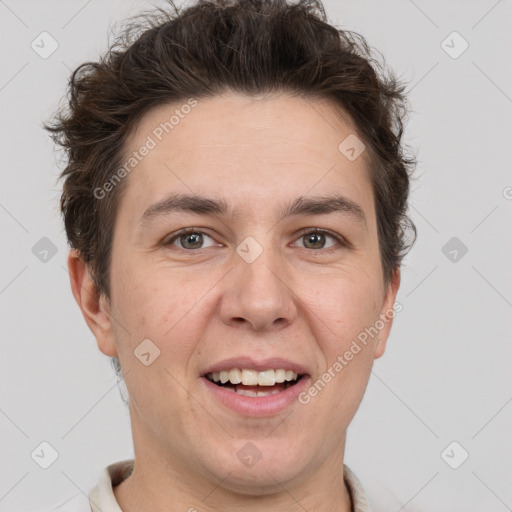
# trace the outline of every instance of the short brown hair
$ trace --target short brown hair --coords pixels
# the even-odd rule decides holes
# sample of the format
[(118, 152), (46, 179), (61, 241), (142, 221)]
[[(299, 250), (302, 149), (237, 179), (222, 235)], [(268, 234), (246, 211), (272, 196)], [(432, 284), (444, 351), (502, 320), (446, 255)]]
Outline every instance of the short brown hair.
[[(414, 158), (405, 156), (401, 142), (404, 122), (407, 111), (403, 85), (377, 60), (365, 39), (355, 32), (337, 29), (327, 23), (321, 0), (300, 0), (294, 5), (282, 0), (201, 0), (182, 11), (170, 0), (173, 14), (162, 9), (133, 18), (105, 55), (96, 62), (85, 62), (73, 72), (69, 82), (68, 105), (58, 111), (52, 124), (44, 124), (55, 142), (66, 150), (67, 164), (61, 175), (64, 181), (61, 205), (67, 236), (71, 247), (78, 249), (90, 269), (99, 292), (110, 298), (109, 269), (116, 210), (126, 179), (122, 181), (103, 198), (97, 198), (94, 191), (105, 184), (120, 168), (125, 141), (143, 115), (154, 107), (172, 102), (212, 97), (229, 90), (249, 95), (292, 92), (313, 99), (329, 99), (348, 113), (371, 155), (371, 180), (375, 198), (380, 254), (386, 284), (414, 241), (417, 230), (406, 214), (410, 175), (414, 166)], [(409, 244), (409, 229), (415, 235)]]

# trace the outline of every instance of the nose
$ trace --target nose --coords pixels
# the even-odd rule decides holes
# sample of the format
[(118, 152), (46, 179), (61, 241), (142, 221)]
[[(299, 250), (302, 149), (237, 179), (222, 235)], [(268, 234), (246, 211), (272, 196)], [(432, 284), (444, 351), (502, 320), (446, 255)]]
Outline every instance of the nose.
[(235, 254), (235, 267), (226, 277), (220, 311), (222, 321), (231, 326), (239, 326), (245, 324), (256, 331), (277, 331), (293, 323), (297, 315), (296, 299), (289, 283), (290, 279), (285, 275), (284, 266), (277, 251), (270, 249), (265, 249), (251, 264)]

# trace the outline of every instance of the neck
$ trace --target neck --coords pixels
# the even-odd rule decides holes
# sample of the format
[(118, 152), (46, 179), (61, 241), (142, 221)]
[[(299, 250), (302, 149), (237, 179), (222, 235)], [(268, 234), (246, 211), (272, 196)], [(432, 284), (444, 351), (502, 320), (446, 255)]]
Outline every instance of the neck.
[(157, 458), (143, 454), (138, 455), (136, 450), (135, 464), (131, 476), (114, 488), (114, 494), (123, 512), (134, 512), (142, 510), (151, 510), (155, 512), (215, 512), (219, 511), (228, 512), (261, 512), (261, 510), (289, 512), (296, 512), (299, 507), (304, 510), (314, 510), (320, 512), (348, 512), (352, 510), (350, 496), (343, 479), (343, 456), (333, 457), (328, 460), (310, 476), (302, 479), (298, 477), (289, 482), (280, 482), (274, 479), (274, 486), (256, 488), (249, 494), (245, 488), (242, 492), (229, 484), (229, 472), (223, 481), (205, 478), (203, 474), (198, 474), (172, 460), (162, 460), (161, 453)]
[(328, 453), (324, 451), (307, 461), (300, 459), (300, 453), (295, 454), (296, 466), (286, 469), (273, 457), (263, 457), (256, 465), (244, 471), (238, 466), (221, 468), (215, 467), (216, 463), (225, 465), (230, 456), (223, 458), (222, 452), (211, 454), (201, 462), (180, 439), (187, 436), (177, 434), (175, 439), (160, 438), (148, 430), (136, 411), (132, 411), (131, 419), (135, 453), (135, 462), (133, 472), (129, 477), (114, 488), (114, 494), (123, 512), (133, 512), (150, 509), (154, 512), (240, 512), (258, 512), (262, 510), (286, 512), (296, 512), (300, 508), (317, 512), (351, 512), (351, 499), (343, 478), (343, 466), (345, 435), (341, 436), (338, 442), (332, 445)]

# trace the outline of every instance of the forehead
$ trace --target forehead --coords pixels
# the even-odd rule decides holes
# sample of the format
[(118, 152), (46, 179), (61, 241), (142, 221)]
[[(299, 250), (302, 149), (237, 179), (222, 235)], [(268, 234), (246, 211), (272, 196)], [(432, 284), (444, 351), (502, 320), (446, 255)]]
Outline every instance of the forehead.
[(129, 204), (132, 211), (141, 213), (149, 203), (160, 201), (173, 191), (231, 198), (235, 209), (252, 211), (270, 203), (282, 203), (296, 197), (312, 193), (316, 195), (337, 192), (364, 202), (369, 209), (372, 195), (368, 172), (368, 154), (364, 152), (354, 160), (350, 160), (339, 148), (348, 137), (356, 137), (354, 125), (343, 111), (330, 101), (306, 99), (286, 95), (256, 98), (233, 94), (228, 94), (207, 99), (187, 100), (154, 108), (143, 117), (125, 145), (125, 159), (138, 152), (138, 160), (127, 178), (128, 186), (121, 202)]

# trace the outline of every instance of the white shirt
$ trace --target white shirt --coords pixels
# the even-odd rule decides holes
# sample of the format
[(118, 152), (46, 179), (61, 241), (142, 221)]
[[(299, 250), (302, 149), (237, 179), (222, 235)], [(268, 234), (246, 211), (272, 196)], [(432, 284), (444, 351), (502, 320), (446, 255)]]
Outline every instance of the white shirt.
[[(126, 460), (110, 465), (104, 469), (99, 478), (98, 484), (91, 489), (88, 496), (80, 494), (67, 501), (53, 511), (55, 512), (122, 512), (113, 492), (113, 487), (119, 484), (130, 475), (133, 468), (133, 460)], [(350, 493), (352, 504), (352, 512), (371, 512), (364, 489), (357, 478), (345, 464), (344, 467), (344, 480)]]

